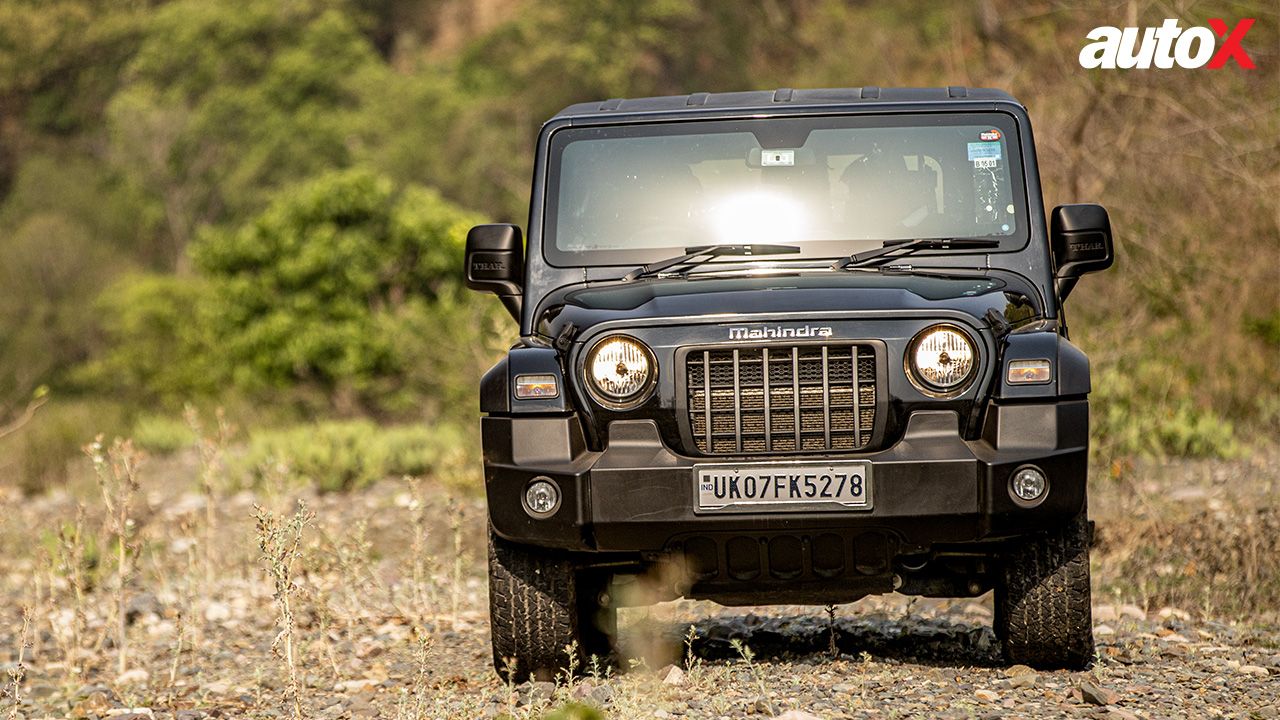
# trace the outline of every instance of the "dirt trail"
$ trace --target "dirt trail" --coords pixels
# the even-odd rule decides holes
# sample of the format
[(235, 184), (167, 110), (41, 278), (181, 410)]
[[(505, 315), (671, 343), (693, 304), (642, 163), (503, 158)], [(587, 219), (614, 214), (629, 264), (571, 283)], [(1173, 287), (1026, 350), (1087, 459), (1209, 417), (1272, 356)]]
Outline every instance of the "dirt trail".
[[(14, 670), (22, 605), (32, 605), (37, 628), (25, 660), (17, 718), (209, 718), (284, 717), (285, 665), (270, 647), (279, 630), (270, 585), (261, 567), (250, 512), (255, 501), (282, 512), (302, 497), (316, 514), (296, 575), (296, 640), (307, 718), (406, 718), (537, 717), (569, 701), (580, 700), (615, 718), (736, 718), (802, 711), (819, 718), (904, 717), (1280, 717), (1280, 640), (1270, 618), (1248, 623), (1224, 622), (1194, 608), (1145, 610), (1095, 588), (1098, 661), (1090, 672), (1036, 673), (1000, 665), (990, 627), (990, 601), (915, 601), (890, 595), (836, 608), (833, 620), (820, 608), (734, 608), (684, 601), (622, 612), (622, 642), (631, 670), (569, 684), (505, 685), (490, 668), (483, 571), (483, 503), (476, 498), (448, 501), (438, 486), (386, 482), (349, 496), (317, 496), (307, 491), (230, 494), (219, 501), (212, 583), (205, 578), (202, 525), (203, 507), (190, 458), (154, 462), (146, 470), (138, 517), (138, 570), (128, 584), (130, 672), (117, 677), (112, 634), (113, 578), (95, 564), (87, 574), (102, 578), (78, 606), (65, 574), (47, 558), (57, 556), (56, 529), (74, 519), (76, 499), (91, 506), (83, 529), (88, 536), (102, 532), (87, 486), (24, 502), (7, 495), (0, 523), (0, 680)], [(83, 650), (74, 652), (69, 636), (78, 626)], [(12, 699), (0, 697), (0, 717), (7, 717)], [(111, 556), (88, 550), (100, 566)], [(1095, 565), (1095, 574), (1105, 578), (1113, 569)], [(1192, 468), (1178, 481), (1201, 476)], [(748, 663), (735, 640), (753, 656)]]

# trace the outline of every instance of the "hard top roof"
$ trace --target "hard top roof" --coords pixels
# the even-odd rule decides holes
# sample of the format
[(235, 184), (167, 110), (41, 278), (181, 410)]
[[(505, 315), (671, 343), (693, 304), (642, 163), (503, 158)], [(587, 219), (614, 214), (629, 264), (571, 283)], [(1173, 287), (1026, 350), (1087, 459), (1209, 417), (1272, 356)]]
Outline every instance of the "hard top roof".
[(571, 105), (562, 110), (553, 118), (594, 117), (648, 113), (704, 112), (708, 110), (778, 110), (786, 108), (913, 103), (984, 102), (1017, 102), (1010, 94), (998, 89), (951, 86), (943, 88), (881, 88), (877, 87), (804, 89), (783, 88), (778, 90), (713, 93), (700, 92), (687, 95), (624, 99), (619, 98)]

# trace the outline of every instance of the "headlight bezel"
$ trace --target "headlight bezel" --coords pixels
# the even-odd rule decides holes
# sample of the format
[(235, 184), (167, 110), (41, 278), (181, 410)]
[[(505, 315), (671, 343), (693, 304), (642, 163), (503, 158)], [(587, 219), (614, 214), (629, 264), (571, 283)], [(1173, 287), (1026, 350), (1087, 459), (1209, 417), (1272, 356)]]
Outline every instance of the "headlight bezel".
[[(630, 410), (644, 404), (653, 396), (660, 371), (656, 356), (648, 345), (636, 337), (623, 333), (610, 333), (592, 342), (582, 356), (580, 375), (587, 393), (594, 402), (603, 407), (612, 410)], [(649, 373), (643, 385), (632, 394), (620, 397), (611, 395), (598, 386), (591, 369), (596, 354), (608, 343), (616, 340), (628, 341), (636, 345), (642, 352), (648, 364)]]
[[(982, 358), (981, 349), (973, 334), (958, 324), (947, 322), (930, 324), (915, 334), (906, 346), (903, 359), (904, 371), (911, 384), (924, 395), (934, 398), (947, 399), (959, 396), (970, 388), (979, 374)], [(968, 372), (960, 382), (950, 386), (940, 386), (930, 382), (916, 365), (915, 354), (921, 343), (932, 333), (945, 330), (956, 333), (968, 343), (973, 359)]]

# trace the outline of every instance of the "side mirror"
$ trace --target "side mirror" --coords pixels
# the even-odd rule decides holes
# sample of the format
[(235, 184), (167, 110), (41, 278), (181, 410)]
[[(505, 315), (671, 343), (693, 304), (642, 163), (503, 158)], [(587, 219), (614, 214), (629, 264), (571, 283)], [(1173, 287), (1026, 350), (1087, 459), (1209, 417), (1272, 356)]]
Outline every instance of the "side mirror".
[(517, 226), (509, 224), (485, 224), (472, 227), (466, 238), (465, 261), (465, 275), (467, 288), (497, 295), (514, 318), (519, 319), (521, 306), (522, 282), (524, 271), (524, 251), (521, 231)]
[(1060, 301), (1064, 301), (1082, 275), (1107, 269), (1112, 265), (1114, 259), (1112, 233), (1107, 211), (1102, 206), (1095, 204), (1070, 204), (1056, 207), (1051, 214), (1050, 241), (1054, 261), (1057, 291)]

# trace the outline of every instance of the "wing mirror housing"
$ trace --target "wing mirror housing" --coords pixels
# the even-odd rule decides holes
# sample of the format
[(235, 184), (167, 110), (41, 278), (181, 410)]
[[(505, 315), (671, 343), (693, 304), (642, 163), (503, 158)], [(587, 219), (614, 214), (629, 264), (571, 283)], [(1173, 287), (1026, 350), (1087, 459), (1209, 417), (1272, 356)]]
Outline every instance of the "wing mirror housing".
[(1050, 241), (1055, 268), (1056, 289), (1060, 301), (1065, 301), (1080, 277), (1085, 274), (1105, 270), (1112, 265), (1114, 258), (1112, 233), (1107, 211), (1102, 206), (1095, 204), (1070, 204), (1058, 206), (1051, 212)]
[(471, 227), (466, 239), (465, 260), (465, 279), (468, 288), (497, 295), (512, 316), (518, 321), (520, 315), (524, 269), (524, 250), (521, 230), (517, 226), (509, 224), (484, 224)]

